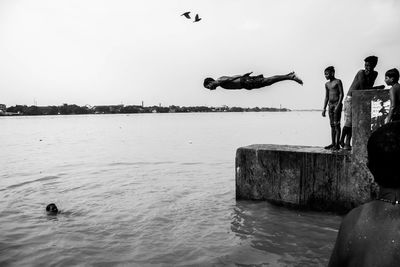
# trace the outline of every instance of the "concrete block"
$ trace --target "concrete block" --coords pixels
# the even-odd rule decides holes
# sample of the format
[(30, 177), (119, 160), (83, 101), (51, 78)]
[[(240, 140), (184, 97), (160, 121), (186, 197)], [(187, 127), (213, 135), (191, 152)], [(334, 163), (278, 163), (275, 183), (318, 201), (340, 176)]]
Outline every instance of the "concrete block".
[(256, 144), (244, 147), (238, 148), (236, 154), (236, 199), (257, 200), (267, 200), (277, 204), (323, 211), (347, 212), (354, 207), (368, 201), (377, 195), (377, 185), (373, 182), (373, 178), (366, 165), (367, 157), (366, 147), (368, 139), (373, 130), (380, 126), (383, 122), (383, 116), (373, 117), (371, 113), (376, 113), (381, 104), (386, 103), (386, 109), (389, 96), (388, 90), (365, 90), (353, 92), (353, 148), (352, 152), (344, 151), (334, 152), (320, 147)]

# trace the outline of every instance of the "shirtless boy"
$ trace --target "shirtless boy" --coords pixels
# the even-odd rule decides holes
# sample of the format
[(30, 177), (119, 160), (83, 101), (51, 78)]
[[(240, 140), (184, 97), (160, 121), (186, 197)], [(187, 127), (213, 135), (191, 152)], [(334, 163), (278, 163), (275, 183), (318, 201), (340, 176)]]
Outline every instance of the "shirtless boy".
[(331, 137), (332, 143), (324, 148), (326, 149), (339, 150), (340, 148), (339, 144), (340, 136), (340, 123), (342, 108), (342, 101), (344, 96), (342, 83), (340, 79), (335, 78), (335, 70), (333, 66), (330, 66), (325, 69), (324, 73), (325, 77), (328, 81), (325, 85), (325, 91), (326, 91), (323, 109), (322, 116), (325, 117), (326, 115), (326, 108), (329, 103), (329, 115), (331, 130)]
[(399, 72), (396, 68), (388, 70), (385, 74), (385, 83), (390, 86), (392, 86), (390, 89), (390, 106), (389, 113), (386, 119), (386, 122), (396, 121), (400, 121), (400, 84), (398, 83), (399, 79)]
[(251, 72), (242, 75), (228, 76), (223, 76), (215, 80), (212, 78), (206, 78), (203, 83), (204, 87), (210, 90), (215, 90), (219, 86), (224, 89), (231, 90), (237, 90), (244, 89), (249, 90), (256, 89), (274, 84), (275, 83), (286, 80), (291, 80), (296, 82), (302, 85), (303, 81), (299, 78), (297, 76), (294, 72), (284, 75), (277, 75), (270, 77), (266, 77), (266, 78), (262, 75), (254, 76), (250, 76)]
[(389, 266), (399, 266), (400, 260), (400, 173), (398, 161), (400, 157), (400, 122), (397, 121), (386, 124), (376, 130), (371, 136), (368, 141), (367, 149), (368, 153), (368, 166), (376, 182), (379, 186), (379, 195), (378, 199), (371, 201), (352, 210), (345, 216), (341, 224), (333, 251), (329, 263), (330, 267), (338, 266), (342, 267), (349, 266), (378, 266), (382, 267)]
[(344, 124), (340, 141), (340, 145), (347, 150), (351, 150), (350, 142), (352, 137), (352, 111), (351, 104), (352, 92), (356, 90), (373, 89), (383, 89), (385, 86), (373, 86), (377, 77), (378, 72), (374, 70), (377, 64), (378, 60), (377, 56), (370, 56), (364, 59), (365, 62), (364, 69), (358, 71), (350, 87), (346, 97), (344, 101)]

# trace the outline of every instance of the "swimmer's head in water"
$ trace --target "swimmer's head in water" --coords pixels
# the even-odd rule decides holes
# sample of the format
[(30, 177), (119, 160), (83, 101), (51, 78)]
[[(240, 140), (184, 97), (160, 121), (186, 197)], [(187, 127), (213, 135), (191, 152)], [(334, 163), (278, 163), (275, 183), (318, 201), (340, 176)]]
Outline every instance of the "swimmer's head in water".
[(52, 204), (47, 205), (46, 209), (47, 213), (52, 214), (56, 214), (58, 213), (58, 209), (56, 205), (54, 203), (50, 203)]

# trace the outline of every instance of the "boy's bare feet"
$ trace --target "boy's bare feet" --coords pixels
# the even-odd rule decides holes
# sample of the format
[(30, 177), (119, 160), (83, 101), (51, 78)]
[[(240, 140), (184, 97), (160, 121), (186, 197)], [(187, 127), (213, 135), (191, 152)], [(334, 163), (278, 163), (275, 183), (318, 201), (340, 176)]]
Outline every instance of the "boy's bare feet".
[(336, 151), (340, 150), (340, 146), (338, 145), (336, 145), (332, 147), (333, 152), (334, 151)]
[(345, 143), (342, 141), (338, 143), (340, 144), (339, 145), (343, 148), (345, 147)]
[(343, 147), (343, 149), (347, 150), (351, 150), (352, 149), (350, 145), (346, 145), (346, 143)]
[(336, 146), (334, 144), (330, 144), (330, 145), (324, 147), (324, 149), (331, 149)]
[(300, 84), (303, 85), (303, 81), (297, 76), (295, 72), (293, 72), (289, 73), (290, 76), (293, 81), (295, 81)]

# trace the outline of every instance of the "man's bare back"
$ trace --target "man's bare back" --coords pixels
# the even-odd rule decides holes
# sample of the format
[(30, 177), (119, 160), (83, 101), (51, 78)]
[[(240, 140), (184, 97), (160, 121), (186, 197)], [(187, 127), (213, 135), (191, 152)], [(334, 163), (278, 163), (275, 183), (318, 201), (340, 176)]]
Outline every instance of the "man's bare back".
[(400, 84), (398, 83), (397, 83), (393, 85), (391, 89), (392, 89), (394, 98), (397, 104), (400, 105)]
[(387, 118), (388, 123), (389, 122), (392, 121), (396, 121), (400, 120), (400, 84), (398, 83), (394, 83), (390, 89), (390, 105), (389, 114)]
[(342, 223), (334, 250), (332, 254), (329, 266), (399, 266), (400, 260), (400, 205), (394, 205), (391, 203), (375, 200), (352, 210), (345, 218)]
[(231, 90), (243, 89), (241, 82), (241, 79), (242, 75), (237, 75), (233, 76), (223, 76), (219, 78), (218, 79), (219, 82), (221, 82), (220, 88), (221, 87), (225, 89), (233, 89)]

